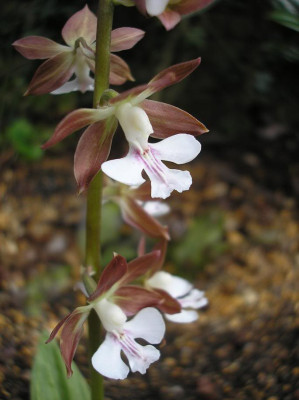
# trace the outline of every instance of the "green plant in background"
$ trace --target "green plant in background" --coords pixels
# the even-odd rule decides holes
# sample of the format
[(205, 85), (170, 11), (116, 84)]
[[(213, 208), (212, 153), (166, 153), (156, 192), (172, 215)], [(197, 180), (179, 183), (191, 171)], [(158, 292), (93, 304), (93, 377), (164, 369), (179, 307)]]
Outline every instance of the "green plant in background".
[(193, 275), (201, 268), (203, 268), (223, 252), (228, 248), (224, 237), (224, 216), (217, 210), (211, 210), (211, 211), (197, 217), (188, 224), (186, 231), (177, 243), (173, 243), (170, 247), (170, 252), (169, 257), (174, 265), (185, 265), (189, 267), (183, 271), (189, 277)]
[(9, 146), (13, 148), (17, 155), (18, 155), (25, 160), (30, 161), (38, 160), (42, 158), (43, 152), (40, 147), (40, 140), (48, 134), (43, 131), (42, 136), (40, 130), (35, 126), (25, 119), (19, 119), (11, 123), (11, 125), (7, 127), (4, 133), (4, 140), (6, 140)]
[(271, 19), (276, 22), (288, 28), (299, 32), (299, 0), (275, 0), (274, 2), (275, 10), (269, 14)]

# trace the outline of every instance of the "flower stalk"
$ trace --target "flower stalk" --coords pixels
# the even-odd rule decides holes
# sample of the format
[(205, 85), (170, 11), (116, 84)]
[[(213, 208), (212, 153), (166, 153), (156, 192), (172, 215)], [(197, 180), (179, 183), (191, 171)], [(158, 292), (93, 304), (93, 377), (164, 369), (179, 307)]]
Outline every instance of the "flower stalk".
[[(105, 90), (109, 88), (110, 48), (112, 24), (113, 20), (113, 11), (114, 7), (111, 0), (99, 0), (98, 9), (98, 17), (96, 43), (95, 66), (95, 77), (93, 103), (93, 107), (97, 109), (101, 96)], [(87, 198), (86, 223), (86, 265), (91, 266), (94, 270), (97, 278), (100, 273), (100, 239), (101, 217), (102, 179), (102, 171), (95, 176), (88, 189)], [(101, 336), (100, 328), (96, 314), (92, 312), (89, 317), (88, 323), (89, 327), (89, 351), (91, 356), (97, 349), (101, 340)], [(104, 399), (103, 377), (97, 373), (90, 362), (91, 382), (91, 400), (100, 400)]]

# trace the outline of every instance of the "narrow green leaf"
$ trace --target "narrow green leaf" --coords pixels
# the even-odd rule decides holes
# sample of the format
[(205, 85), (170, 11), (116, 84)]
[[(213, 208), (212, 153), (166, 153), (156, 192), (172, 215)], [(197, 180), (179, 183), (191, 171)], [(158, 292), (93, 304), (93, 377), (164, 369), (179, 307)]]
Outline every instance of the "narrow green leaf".
[(275, 11), (270, 14), (270, 18), (276, 22), (284, 26), (299, 32), (299, 17), (298, 15), (294, 15), (286, 11)]
[(60, 353), (59, 347), (55, 341), (45, 345), (45, 342), (48, 338), (48, 333), (43, 333), (40, 340), (34, 362), (32, 371), (31, 388), (31, 400), (91, 400), (90, 391), (87, 382), (74, 363), (72, 367), (74, 372), (72, 378), (67, 378), (66, 369)]

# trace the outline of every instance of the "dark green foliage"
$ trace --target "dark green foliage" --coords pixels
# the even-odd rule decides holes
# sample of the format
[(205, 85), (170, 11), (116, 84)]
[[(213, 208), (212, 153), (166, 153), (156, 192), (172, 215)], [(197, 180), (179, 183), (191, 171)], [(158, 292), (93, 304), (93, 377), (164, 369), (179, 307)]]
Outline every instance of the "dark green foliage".
[(284, 26), (299, 32), (299, 4), (298, 0), (278, 0), (274, 1), (275, 6), (276, 6), (274, 11), (270, 13), (270, 18), (275, 21)]

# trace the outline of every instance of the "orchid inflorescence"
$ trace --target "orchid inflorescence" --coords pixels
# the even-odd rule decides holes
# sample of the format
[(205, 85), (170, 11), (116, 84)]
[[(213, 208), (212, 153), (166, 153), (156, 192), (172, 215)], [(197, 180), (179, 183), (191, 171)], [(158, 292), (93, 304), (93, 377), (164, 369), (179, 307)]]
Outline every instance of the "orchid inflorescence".
[[(188, 171), (168, 168), (162, 161), (183, 164), (195, 159), (202, 147), (195, 137), (207, 131), (206, 127), (194, 117), (179, 108), (158, 101), (148, 100), (150, 96), (167, 87), (179, 82), (190, 74), (199, 66), (202, 59), (198, 58), (165, 68), (147, 83), (119, 93), (109, 88), (103, 93), (95, 108), (85, 108), (74, 110), (59, 123), (52, 136), (42, 147), (46, 149), (58, 143), (74, 132), (86, 127), (76, 147), (74, 159), (74, 172), (80, 194), (85, 191), (101, 169), (105, 175), (105, 185), (103, 191), (103, 202), (111, 201), (119, 205), (124, 221), (145, 235), (158, 241), (155, 247), (149, 254), (145, 250), (145, 241), (141, 240), (137, 258), (127, 263), (121, 255), (115, 254), (100, 276), (98, 283), (86, 272), (83, 279), (87, 305), (76, 308), (59, 323), (50, 335), (49, 343), (61, 329), (60, 349), (69, 377), (72, 373), (71, 364), (79, 341), (83, 332), (83, 325), (92, 310), (96, 312), (107, 336), (92, 358), (92, 364), (99, 373), (112, 379), (125, 379), (130, 369), (121, 357), (121, 350), (125, 355), (132, 372), (138, 371), (144, 375), (149, 365), (160, 357), (160, 351), (151, 344), (159, 344), (164, 337), (165, 325), (161, 312), (168, 321), (183, 323), (192, 322), (198, 318), (197, 310), (208, 304), (204, 292), (193, 287), (190, 282), (162, 270), (170, 234), (167, 226), (162, 225), (156, 217), (169, 212), (169, 207), (158, 200), (167, 198), (174, 190), (181, 192), (189, 189), (193, 179)], [(72, 16), (61, 30), (66, 46), (40, 36), (29, 36), (14, 42), (15, 48), (28, 59), (45, 59), (33, 76), (26, 94), (60, 94), (75, 91), (85, 92), (94, 90), (97, 18), (86, 6)], [(214, 0), (113, 0), (116, 5), (135, 6), (145, 15), (158, 17), (167, 30), (173, 28), (183, 16), (208, 6)], [(143, 37), (144, 32), (138, 29), (126, 27), (113, 30), (111, 34), (110, 75), (109, 80), (111, 85), (120, 85), (133, 78), (129, 66), (113, 52), (132, 48)], [(128, 152), (123, 158), (108, 160), (114, 134), (119, 123), (128, 144)], [(144, 339), (149, 345), (142, 346), (134, 339)], [(151, 142), (151, 137), (160, 141)], [(143, 170), (149, 179), (144, 179)]]
[[(92, 358), (92, 364), (97, 371), (108, 378), (123, 379), (127, 377), (129, 369), (121, 358), (121, 350), (126, 355), (132, 372), (139, 372), (144, 374), (151, 363), (159, 359), (160, 353), (155, 347), (150, 345), (142, 346), (135, 341), (136, 338), (141, 338), (152, 344), (158, 344), (162, 341), (165, 331), (165, 324), (160, 312), (165, 313), (166, 318), (175, 322), (191, 322), (197, 320), (197, 313), (193, 311), (208, 304), (203, 292), (193, 288), (189, 281), (160, 270), (162, 267), (166, 249), (166, 241), (161, 241), (153, 252), (142, 255), (128, 263), (122, 256), (116, 255), (103, 271), (98, 282), (97, 286), (87, 299), (88, 305), (79, 307), (59, 322), (51, 334), (48, 343), (53, 339), (62, 327), (60, 347), (62, 356), (66, 365), (69, 377), (72, 373), (71, 363), (83, 331), (83, 325), (92, 309), (95, 310), (106, 332), (106, 338)], [(135, 316), (128, 321), (128, 317)]]

